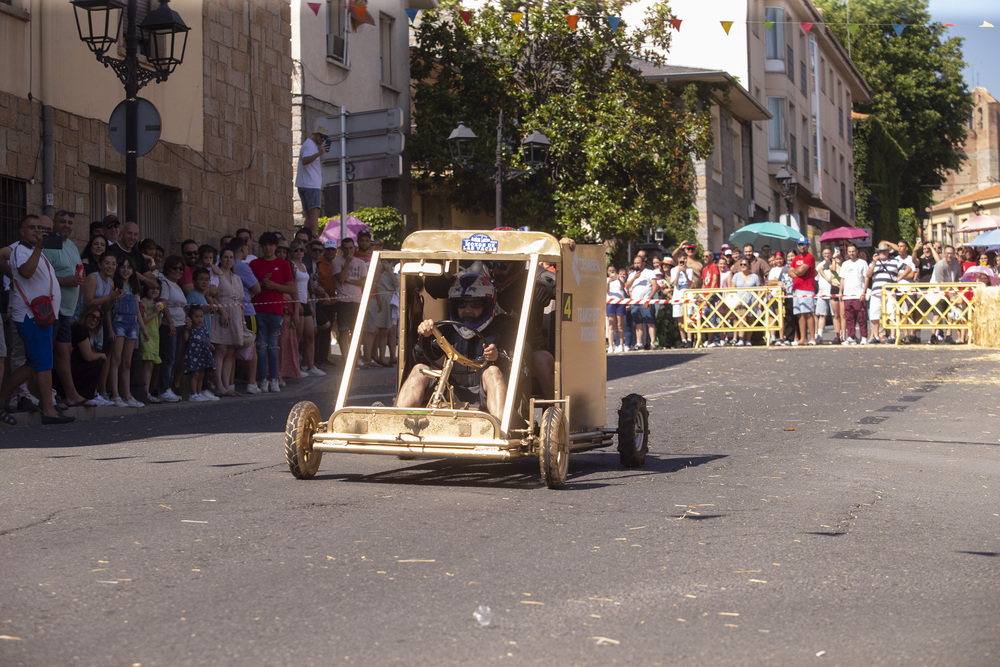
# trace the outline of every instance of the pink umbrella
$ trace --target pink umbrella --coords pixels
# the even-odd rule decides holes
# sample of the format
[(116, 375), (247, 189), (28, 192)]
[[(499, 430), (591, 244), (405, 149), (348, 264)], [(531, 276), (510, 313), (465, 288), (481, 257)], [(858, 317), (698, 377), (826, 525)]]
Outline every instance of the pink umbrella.
[[(318, 238), (324, 242), (331, 240), (336, 241), (339, 247), (340, 241), (340, 218), (331, 218)], [(369, 227), (359, 219), (354, 216), (348, 216), (346, 220), (346, 235), (356, 241), (358, 233), (362, 231), (372, 231)]]
[(979, 282), (981, 275), (986, 275), (989, 279), (991, 283), (991, 286), (997, 286), (1000, 281), (994, 271), (988, 267), (978, 265), (970, 267), (962, 276), (960, 281), (964, 282)]
[(961, 224), (956, 231), (960, 233), (975, 232), (983, 232), (1000, 228), (1000, 216), (990, 215), (977, 215), (968, 219)]
[(849, 226), (843, 226), (823, 233), (820, 238), (820, 242), (826, 242), (840, 240), (862, 239), (870, 236), (865, 230)]

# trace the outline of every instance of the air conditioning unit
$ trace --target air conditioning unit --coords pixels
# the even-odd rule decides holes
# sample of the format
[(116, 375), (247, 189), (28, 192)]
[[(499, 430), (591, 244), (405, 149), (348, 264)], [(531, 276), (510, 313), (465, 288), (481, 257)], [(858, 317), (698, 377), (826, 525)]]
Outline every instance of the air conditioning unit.
[(342, 62), (346, 62), (346, 40), (342, 36), (334, 34), (327, 34), (327, 56)]

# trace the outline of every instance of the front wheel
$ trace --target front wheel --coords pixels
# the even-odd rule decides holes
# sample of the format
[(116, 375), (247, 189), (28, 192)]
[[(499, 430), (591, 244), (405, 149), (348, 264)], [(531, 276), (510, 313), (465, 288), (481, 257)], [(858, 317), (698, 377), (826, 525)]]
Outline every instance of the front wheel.
[(542, 478), (547, 487), (551, 489), (563, 488), (567, 477), (569, 453), (562, 407), (554, 406), (545, 410), (542, 416), (540, 431), (539, 459)]
[(626, 467), (633, 468), (642, 466), (648, 451), (649, 417), (645, 398), (638, 394), (629, 394), (623, 398), (621, 407), (618, 412), (619, 418), (617, 432), (620, 461)]
[(285, 457), (290, 471), (297, 479), (308, 479), (314, 477), (319, 468), (323, 452), (313, 450), (313, 438), (320, 422), (320, 412), (316, 405), (309, 401), (303, 401), (296, 404), (290, 412), (286, 423), (285, 440)]

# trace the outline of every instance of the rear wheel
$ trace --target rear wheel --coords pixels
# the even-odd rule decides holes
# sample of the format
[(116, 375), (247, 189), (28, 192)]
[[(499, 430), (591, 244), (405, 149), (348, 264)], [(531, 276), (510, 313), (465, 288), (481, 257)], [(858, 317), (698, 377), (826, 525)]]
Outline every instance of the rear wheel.
[(617, 430), (618, 448), (622, 465), (630, 468), (643, 466), (648, 447), (649, 421), (645, 397), (638, 394), (630, 394), (622, 399)]
[(323, 452), (313, 451), (313, 438), (320, 422), (320, 412), (314, 403), (307, 401), (302, 401), (295, 405), (290, 412), (286, 425), (285, 438), (285, 451), (286, 461), (291, 472), (297, 479), (310, 479), (318, 472)]
[(545, 410), (542, 416), (540, 431), (539, 461), (542, 478), (547, 487), (551, 489), (563, 488), (567, 477), (569, 453), (562, 407), (554, 406)]

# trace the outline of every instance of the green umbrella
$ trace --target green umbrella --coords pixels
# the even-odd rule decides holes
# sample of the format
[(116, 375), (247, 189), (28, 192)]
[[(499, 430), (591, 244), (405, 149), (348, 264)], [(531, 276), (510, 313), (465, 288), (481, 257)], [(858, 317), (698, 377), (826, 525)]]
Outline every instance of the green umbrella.
[(735, 246), (740, 246), (750, 243), (754, 245), (755, 250), (759, 250), (764, 245), (770, 245), (773, 250), (779, 249), (786, 252), (795, 248), (799, 238), (803, 235), (798, 230), (778, 222), (761, 222), (747, 225), (730, 235), (729, 242)]

